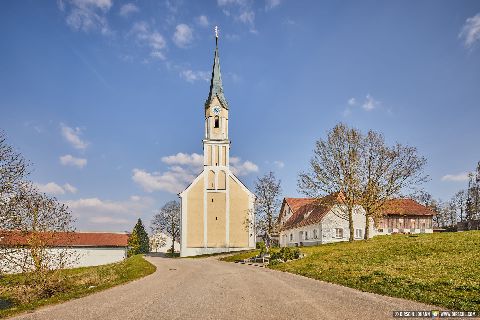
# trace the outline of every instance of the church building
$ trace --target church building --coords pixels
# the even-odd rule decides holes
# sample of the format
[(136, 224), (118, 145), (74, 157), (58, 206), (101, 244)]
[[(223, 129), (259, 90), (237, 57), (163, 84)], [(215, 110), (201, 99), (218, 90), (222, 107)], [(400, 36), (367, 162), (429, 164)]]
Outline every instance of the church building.
[(254, 216), (254, 194), (230, 171), (229, 164), (230, 141), (228, 132), (229, 106), (224, 96), (220, 68), (218, 49), (218, 33), (216, 27), (216, 44), (211, 82), (209, 94), (204, 106), (205, 122), (205, 129), (203, 142), (204, 160), (203, 170), (185, 190), (179, 194), (181, 201), (181, 248), (180, 253), (181, 257), (250, 249), (255, 247), (255, 238), (253, 226)]

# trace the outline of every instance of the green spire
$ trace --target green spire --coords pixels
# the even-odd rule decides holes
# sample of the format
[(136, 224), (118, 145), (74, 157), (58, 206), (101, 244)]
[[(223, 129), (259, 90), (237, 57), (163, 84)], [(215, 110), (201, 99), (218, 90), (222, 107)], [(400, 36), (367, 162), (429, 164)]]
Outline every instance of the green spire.
[(205, 105), (207, 108), (209, 104), (214, 97), (217, 96), (224, 108), (228, 109), (228, 104), (224, 96), (221, 75), (220, 64), (218, 50), (218, 31), (217, 27), (215, 28), (216, 34), (216, 45), (214, 57), (214, 61), (211, 80), (209, 95), (206, 101)]

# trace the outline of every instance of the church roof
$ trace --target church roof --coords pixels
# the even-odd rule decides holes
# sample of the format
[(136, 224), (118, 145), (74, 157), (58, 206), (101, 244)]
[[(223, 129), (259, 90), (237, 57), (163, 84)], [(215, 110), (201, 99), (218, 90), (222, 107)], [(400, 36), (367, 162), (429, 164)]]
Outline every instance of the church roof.
[(221, 76), (220, 64), (218, 50), (218, 37), (216, 37), (216, 45), (214, 57), (214, 62), (212, 70), (212, 74), (210, 88), (209, 95), (205, 103), (205, 107), (208, 107), (208, 105), (215, 96), (219, 99), (224, 108), (228, 109), (228, 104), (224, 96), (223, 90), (223, 86)]

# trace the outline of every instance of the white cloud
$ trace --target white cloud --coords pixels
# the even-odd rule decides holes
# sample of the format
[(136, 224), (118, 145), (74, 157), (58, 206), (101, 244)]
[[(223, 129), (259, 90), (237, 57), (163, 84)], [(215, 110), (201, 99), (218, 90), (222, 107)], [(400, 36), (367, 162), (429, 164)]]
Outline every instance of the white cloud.
[(179, 47), (183, 48), (187, 47), (192, 43), (193, 39), (193, 29), (188, 26), (188, 25), (184, 24), (180, 24), (176, 26), (175, 34), (174, 32), (173, 39), (174, 43)]
[(279, 4), (280, 6), (281, 0), (265, 0), (265, 6), (266, 10), (269, 10), (274, 8), (278, 6)]
[(253, 24), (254, 22), (255, 17), (255, 13), (252, 11), (244, 11), (239, 15), (238, 19), (244, 23), (248, 24)]
[[(123, 225), (124, 230), (131, 230), (137, 217), (143, 216), (147, 213), (151, 212), (155, 203), (154, 198), (133, 196), (128, 199), (120, 201), (106, 200), (100, 199), (96, 197), (64, 201), (77, 219), (83, 223), (88, 222), (95, 224), (105, 224), (102, 228), (103, 230), (112, 229), (118, 229), (119, 225)], [(115, 224), (115, 228), (111, 228), (110, 224)]]
[(78, 189), (70, 184), (68, 183), (67, 183), (63, 185), (64, 190), (69, 193), (73, 193), (73, 194), (77, 192)]
[(199, 154), (195, 153), (190, 154), (182, 153), (177, 153), (176, 155), (166, 156), (161, 158), (162, 162), (163, 162), (170, 165), (186, 165), (196, 167), (201, 167), (203, 164), (203, 156)]
[(198, 24), (203, 27), (206, 27), (210, 25), (208, 24), (210, 24), (206, 15), (200, 15), (200, 16), (196, 18), (196, 20), (197, 24)]
[(285, 167), (285, 163), (284, 162), (279, 160), (276, 160), (272, 163), (275, 163), (273, 164), (279, 168), (283, 168)]
[(166, 42), (164, 38), (160, 33), (156, 31), (151, 29), (147, 22), (141, 21), (134, 24), (128, 35), (133, 35), (137, 40), (140, 44), (148, 46), (151, 50), (150, 55), (151, 57), (158, 58), (164, 61), (165, 57), (163, 51), (166, 47)]
[(147, 207), (151, 205), (153, 201), (151, 198), (145, 197), (135, 200), (118, 201), (106, 200), (102, 200), (96, 197), (91, 198), (83, 198), (75, 200), (70, 200), (64, 201), (67, 206), (76, 213), (85, 213), (85, 212), (89, 214), (94, 213), (107, 213), (128, 214), (135, 215), (142, 211)]
[(69, 166), (74, 166), (80, 168), (82, 168), (87, 165), (87, 159), (83, 158), (77, 158), (69, 154), (65, 155), (60, 157), (60, 162), (62, 165)]
[(247, 0), (217, 0), (217, 4), (220, 6), (225, 6), (234, 4), (239, 5), (245, 5), (247, 4)]
[(376, 100), (369, 94), (367, 94), (366, 99), (363, 104), (362, 106), (364, 110), (369, 111), (373, 110), (374, 109), (380, 105), (380, 102)]
[[(148, 192), (159, 191), (165, 191), (171, 193), (176, 194), (184, 190), (196, 177), (201, 172), (203, 165), (203, 156), (195, 153), (191, 154), (181, 153), (175, 155), (167, 156), (160, 159), (165, 163), (169, 165), (168, 170), (164, 172), (149, 172), (143, 169), (134, 168), (132, 172), (132, 180)], [(249, 173), (258, 171), (258, 166), (250, 161), (242, 161), (237, 157), (230, 157), (230, 168), (233, 173), (240, 176), (249, 174)]]
[(352, 99), (351, 97), (348, 101), (348, 105), (353, 106), (355, 106), (357, 103), (356, 99), (352, 97)]
[(35, 185), (40, 192), (55, 195), (62, 195), (66, 193), (75, 193), (77, 192), (77, 188), (76, 188), (68, 183), (67, 183), (62, 186), (61, 186), (54, 182), (48, 182), (50, 183), (43, 184), (39, 183), (35, 183)]
[(445, 175), (440, 179), (443, 181), (450, 181), (459, 182), (468, 181), (469, 177), (469, 173), (467, 172), (461, 172), (463, 173), (455, 174), (449, 174)]
[(82, 131), (79, 127), (73, 128), (69, 127), (62, 123), (61, 124), (61, 131), (62, 135), (74, 148), (82, 150), (86, 149), (88, 145), (88, 142), (83, 141), (80, 137), (82, 135)]
[(60, 10), (66, 12), (67, 8), (66, 3), (69, 3), (69, 11), (66, 18), (66, 22), (73, 30), (81, 30), (85, 32), (98, 31), (105, 35), (111, 34), (106, 15), (112, 6), (112, 0), (70, 0), (68, 1), (58, 1)]
[(139, 9), (135, 4), (131, 3), (127, 3), (123, 5), (122, 5), (120, 9), (119, 14), (124, 17), (126, 17), (133, 13), (139, 12)]
[(240, 176), (244, 176), (254, 172), (258, 172), (259, 169), (257, 165), (252, 162), (247, 160), (248, 161), (242, 162), (239, 157), (230, 157), (230, 169), (235, 175)]
[(128, 224), (130, 221), (126, 219), (122, 218), (115, 218), (108, 216), (94, 216), (89, 219), (89, 221), (95, 224)]
[(198, 80), (209, 81), (209, 73), (204, 71), (194, 71), (189, 69), (187, 70), (182, 70), (179, 75), (187, 81), (192, 83)]
[(460, 38), (464, 38), (464, 43), (467, 48), (471, 47), (475, 42), (480, 41), (480, 13), (479, 13), (474, 16), (466, 19), (466, 21), (462, 28), (462, 29), (459, 35)]

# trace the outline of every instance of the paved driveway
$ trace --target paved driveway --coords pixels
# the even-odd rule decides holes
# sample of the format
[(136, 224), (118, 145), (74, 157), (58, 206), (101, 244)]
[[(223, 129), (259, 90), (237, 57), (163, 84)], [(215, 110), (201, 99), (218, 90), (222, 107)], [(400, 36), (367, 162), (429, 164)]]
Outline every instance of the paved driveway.
[(431, 310), (432, 307), (404, 300), (367, 293), (290, 274), (252, 266), (221, 262), (213, 258), (195, 259), (170, 259), (157, 257), (146, 258), (157, 266), (157, 271), (151, 275), (139, 280), (82, 298), (57, 305), (43, 308), (33, 313), (22, 315), (17, 319), (123, 319), (288, 319), (392, 319), (392, 310)]

